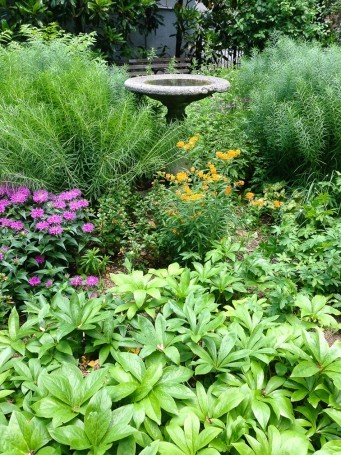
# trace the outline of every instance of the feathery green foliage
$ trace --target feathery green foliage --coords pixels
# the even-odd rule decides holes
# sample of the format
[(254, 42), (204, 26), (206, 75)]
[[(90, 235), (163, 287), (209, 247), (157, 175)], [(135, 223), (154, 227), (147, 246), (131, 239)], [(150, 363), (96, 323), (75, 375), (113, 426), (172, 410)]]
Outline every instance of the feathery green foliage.
[(327, 169), (340, 169), (341, 163), (341, 49), (336, 45), (324, 50), (318, 44), (296, 43), (289, 39), (280, 39), (276, 45), (268, 47), (262, 54), (255, 54), (250, 60), (244, 60), (239, 75), (239, 88), (241, 96), (249, 97), (249, 135), (259, 143), (262, 153), (275, 173), (289, 179), (293, 172), (322, 172)]
[(48, 42), (33, 36), (28, 44), (13, 44), (6, 48), (0, 46), (0, 180), (8, 179), (43, 186), (51, 190), (74, 187), (79, 187), (88, 197), (97, 197), (107, 188), (123, 177), (131, 179), (161, 166), (176, 143), (176, 128), (166, 129), (165, 124), (152, 113), (149, 107), (142, 105), (137, 109), (132, 95), (125, 92), (123, 83), (127, 75), (119, 68), (110, 68), (100, 59), (95, 57), (89, 48), (93, 41), (93, 36), (73, 38), (67, 35)]

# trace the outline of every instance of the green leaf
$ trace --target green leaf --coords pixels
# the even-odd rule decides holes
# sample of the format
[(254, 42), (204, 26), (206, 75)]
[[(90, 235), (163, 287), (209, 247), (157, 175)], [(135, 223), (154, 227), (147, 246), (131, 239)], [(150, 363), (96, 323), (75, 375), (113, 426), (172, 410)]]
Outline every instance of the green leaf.
[(214, 417), (219, 418), (223, 415), (227, 413), (236, 407), (242, 402), (245, 397), (243, 393), (237, 391), (231, 390), (224, 392), (218, 397), (218, 401), (215, 407), (214, 412)]
[(201, 449), (206, 446), (222, 432), (223, 430), (219, 428), (213, 427), (207, 427), (200, 433), (196, 443), (198, 449)]
[(316, 364), (311, 361), (304, 361), (302, 362), (301, 362), (294, 368), (292, 372), (291, 377), (300, 377), (307, 378), (315, 375), (315, 374), (320, 372), (320, 370)]
[(159, 442), (158, 440), (153, 442), (140, 452), (140, 455), (156, 455), (158, 452), (159, 445), (160, 441)]
[(141, 308), (143, 305), (145, 301), (147, 294), (148, 293), (144, 290), (135, 290), (133, 293), (136, 304), (138, 308)]
[(328, 408), (323, 411), (324, 412), (330, 416), (341, 428), (341, 411), (334, 409)]
[(72, 449), (79, 450), (83, 450), (91, 448), (92, 444), (88, 439), (84, 431), (81, 427), (74, 425), (68, 425), (70, 426), (65, 426), (49, 430), (51, 435), (56, 441), (60, 443), (68, 446)]
[(270, 409), (268, 405), (256, 399), (253, 399), (251, 403), (251, 408), (257, 420), (260, 424), (263, 429), (265, 429), (269, 420), (270, 416)]
[(19, 316), (17, 311), (15, 307), (13, 307), (8, 320), (8, 330), (10, 339), (14, 341), (15, 339), (16, 341), (17, 337), (19, 330)]
[(190, 455), (190, 453), (188, 450), (185, 452), (181, 450), (174, 444), (167, 442), (162, 441), (159, 443), (159, 447), (158, 450), (160, 455)]

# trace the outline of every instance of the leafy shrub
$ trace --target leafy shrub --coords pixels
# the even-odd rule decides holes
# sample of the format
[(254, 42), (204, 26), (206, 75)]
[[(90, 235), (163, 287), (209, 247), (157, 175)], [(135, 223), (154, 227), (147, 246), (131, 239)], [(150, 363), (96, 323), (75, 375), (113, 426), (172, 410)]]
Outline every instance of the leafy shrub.
[(33, 37), (28, 44), (14, 45), (5, 48), (0, 46), (0, 75), (2, 82), (0, 90), (0, 178), (15, 181), (19, 183), (45, 187), (51, 191), (77, 187), (91, 198), (98, 197), (104, 190), (123, 178), (132, 179), (139, 175), (152, 173), (155, 168), (164, 164), (177, 139), (177, 127), (166, 128), (164, 121), (155, 116), (147, 105), (135, 106), (133, 96), (124, 90), (125, 72), (118, 68), (108, 68), (103, 61), (92, 53), (89, 48), (93, 42), (93, 35), (74, 38), (65, 35), (50, 42), (43, 41), (38, 37)]
[[(32, 192), (26, 187), (11, 187), (2, 185), (0, 191), (0, 212), (2, 216), (0, 220), (0, 258), (1, 272), (5, 274), (5, 278), (1, 280), (0, 289), (14, 301), (27, 299), (33, 293), (40, 293), (49, 296), (56, 292), (66, 280), (66, 276), (75, 266), (75, 254), (79, 253), (92, 238), (93, 224), (87, 222), (87, 215), (84, 209), (89, 205), (88, 201), (81, 198), (81, 191), (77, 189), (71, 190), (55, 195), (49, 193), (45, 190), (39, 190)], [(78, 279), (78, 286), (83, 284), (82, 279)]]
[(46, 1), (41, 3), (8, 0), (0, 4), (0, 21), (2, 25), (2, 33), (0, 33), (0, 43), (2, 36), (5, 42), (14, 39), (22, 39), (26, 36), (23, 28), (29, 25), (45, 29), (48, 38), (58, 33), (55, 28), (61, 28), (76, 35), (83, 33), (96, 32), (96, 47), (111, 59), (116, 58), (120, 52), (126, 55), (133, 53), (132, 47), (129, 41), (129, 34), (137, 29), (144, 34), (153, 31), (163, 22), (159, 14), (156, 0), (146, 0), (142, 2), (136, 0), (132, 0), (128, 7), (124, 0), (118, 0), (98, 2), (90, 1), (77, 5), (72, 2)]
[[(50, 300), (41, 298), (27, 304), (28, 320), (21, 324), (15, 307), (11, 312), (7, 328), (0, 332), (0, 427), (1, 431), (0, 450), (5, 453), (67, 454), (76, 450), (88, 455), (103, 454), (107, 452), (148, 455), (217, 455), (221, 453), (262, 455), (266, 453), (288, 454), (294, 444), (298, 454), (306, 455), (321, 452), (339, 453), (340, 445), (340, 420), (338, 398), (341, 388), (339, 343), (329, 347), (321, 332), (313, 322), (306, 322), (294, 317), (280, 320), (278, 316), (266, 317), (266, 302), (246, 290), (232, 289), (233, 297), (245, 292), (243, 301), (234, 301), (223, 312), (212, 291), (207, 275), (212, 269), (200, 270), (199, 263), (193, 271), (172, 264), (167, 269), (151, 270), (148, 275), (136, 274), (113, 276), (119, 287), (105, 297), (87, 299), (84, 293), (73, 294), (69, 299), (59, 293)], [(229, 249), (228, 261), (233, 261), (235, 249), (225, 244), (225, 253)], [(133, 309), (128, 315), (122, 307), (122, 300)], [(134, 305), (142, 303), (139, 313), (136, 317)], [(321, 301), (316, 296), (311, 303), (321, 305)], [(225, 267), (225, 262), (217, 262), (214, 267)]]
[(341, 53), (338, 47), (323, 49), (316, 44), (312, 45), (305, 43), (298, 44), (288, 39), (280, 39), (276, 45), (268, 47), (263, 53), (255, 55), (248, 60), (243, 60), (239, 76), (239, 92), (241, 96), (249, 98), (249, 118), (248, 135), (258, 142), (261, 153), (269, 169), (276, 174), (288, 180), (298, 173), (326, 172), (326, 170), (340, 169), (341, 149), (341, 112), (340, 95)]

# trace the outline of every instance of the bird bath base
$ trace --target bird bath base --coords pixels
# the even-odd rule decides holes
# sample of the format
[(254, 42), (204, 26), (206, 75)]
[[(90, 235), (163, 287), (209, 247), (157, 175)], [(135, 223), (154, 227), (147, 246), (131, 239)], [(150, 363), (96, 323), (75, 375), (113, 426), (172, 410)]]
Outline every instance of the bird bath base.
[(186, 116), (185, 110), (188, 105), (193, 102), (204, 98), (216, 92), (226, 92), (230, 87), (230, 83), (224, 79), (215, 77), (199, 75), (166, 74), (161, 75), (145, 76), (130, 78), (125, 83), (126, 89), (141, 95), (145, 95), (151, 98), (159, 101), (166, 106), (168, 111), (166, 117), (168, 123), (178, 120), (182, 121)]

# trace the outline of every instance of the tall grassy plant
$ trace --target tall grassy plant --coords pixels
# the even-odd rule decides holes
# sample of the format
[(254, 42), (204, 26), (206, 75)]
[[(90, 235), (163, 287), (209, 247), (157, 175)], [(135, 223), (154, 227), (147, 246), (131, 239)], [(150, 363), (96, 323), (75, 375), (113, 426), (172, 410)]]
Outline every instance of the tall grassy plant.
[(93, 37), (72, 38), (65, 36), (48, 43), (34, 37), (28, 44), (14, 44), (6, 48), (0, 46), (0, 179), (44, 186), (51, 190), (78, 186), (88, 197), (98, 197), (107, 187), (124, 178), (132, 178), (160, 167), (170, 156), (178, 137), (176, 128), (166, 128), (164, 122), (157, 118), (145, 104), (137, 108), (132, 95), (125, 92), (123, 84), (126, 74), (118, 68), (109, 68), (89, 50)]
[(248, 133), (260, 146), (262, 154), (266, 158), (271, 170), (285, 178), (290, 178), (294, 172), (301, 173), (305, 171), (318, 173), (330, 169), (339, 169), (341, 164), (341, 48), (336, 46), (325, 49), (316, 44), (298, 43), (284, 37), (275, 45), (269, 47), (263, 52), (243, 61), (238, 80), (240, 95), (249, 98), (249, 114)]

